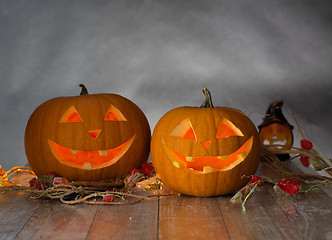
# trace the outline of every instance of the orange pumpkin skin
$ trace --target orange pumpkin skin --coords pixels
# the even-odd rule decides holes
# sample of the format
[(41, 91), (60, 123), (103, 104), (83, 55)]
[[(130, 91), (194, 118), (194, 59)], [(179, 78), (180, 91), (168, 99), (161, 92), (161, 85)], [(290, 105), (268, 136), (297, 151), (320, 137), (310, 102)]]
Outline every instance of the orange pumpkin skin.
[(53, 172), (70, 180), (83, 181), (93, 181), (119, 178), (130, 172), (134, 168), (139, 167), (148, 160), (151, 135), (149, 124), (143, 112), (131, 101), (119, 95), (113, 94), (93, 94), (71, 97), (60, 97), (52, 99), (40, 105), (32, 114), (27, 124), (25, 134), (25, 149), (27, 158), (32, 168), (38, 176)]
[[(188, 195), (205, 197), (223, 195), (231, 193), (241, 188), (248, 183), (249, 179), (242, 176), (250, 176), (256, 172), (259, 162), (260, 141), (256, 128), (249, 118), (240, 111), (235, 109), (223, 107), (208, 108), (188, 107), (180, 107), (170, 111), (163, 116), (156, 125), (152, 135), (151, 146), (151, 154), (152, 162), (158, 177), (169, 188), (177, 192)], [(237, 128), (239, 134), (231, 133), (231, 130), (223, 130), (223, 122), (227, 123), (234, 128)], [(184, 119), (189, 120), (192, 130), (186, 131), (181, 134), (181, 125), (184, 129)], [(235, 155), (244, 154), (245, 151), (244, 159), (240, 161), (236, 160)], [(226, 164), (215, 162), (227, 159), (228, 163)], [(205, 165), (215, 165), (212, 167), (201, 168)], [(196, 161), (202, 161), (203, 163), (192, 164)]]

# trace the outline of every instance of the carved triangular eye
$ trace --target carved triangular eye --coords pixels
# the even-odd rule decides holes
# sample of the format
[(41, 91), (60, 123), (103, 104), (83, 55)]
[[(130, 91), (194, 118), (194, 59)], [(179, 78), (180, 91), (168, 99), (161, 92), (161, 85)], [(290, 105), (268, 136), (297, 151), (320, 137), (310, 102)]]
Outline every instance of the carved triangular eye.
[(83, 121), (76, 108), (72, 104), (66, 111), (61, 118), (59, 122), (61, 123), (78, 122), (83, 122)]
[(113, 106), (115, 105), (111, 105), (108, 110), (105, 116), (104, 120), (107, 121), (127, 121), (127, 120), (120, 111), (120, 110), (115, 107)]
[(216, 138), (225, 138), (231, 136), (244, 136), (240, 129), (236, 127), (233, 123), (226, 119), (223, 119), (220, 123), (218, 127), (217, 134), (216, 133)]
[(196, 136), (189, 118), (187, 118), (182, 121), (170, 132), (169, 136), (178, 137), (185, 139), (192, 140), (196, 141)]

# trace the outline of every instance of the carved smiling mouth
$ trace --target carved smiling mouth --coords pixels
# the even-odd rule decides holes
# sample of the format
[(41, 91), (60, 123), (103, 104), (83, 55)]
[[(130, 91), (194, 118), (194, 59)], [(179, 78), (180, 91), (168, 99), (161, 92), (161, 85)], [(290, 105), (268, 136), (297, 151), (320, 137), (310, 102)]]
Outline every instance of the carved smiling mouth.
[(186, 168), (191, 171), (197, 173), (207, 173), (217, 171), (225, 171), (231, 169), (241, 163), (248, 155), (252, 147), (253, 143), (253, 137), (250, 137), (239, 149), (232, 153), (228, 155), (212, 156), (203, 156), (199, 157), (187, 156), (180, 154), (172, 150), (168, 147), (164, 141), (162, 145), (172, 165), (178, 168), (182, 168), (182, 167)]
[(49, 145), (52, 152), (59, 162), (68, 166), (82, 169), (87, 170), (91, 170), (103, 168), (111, 165), (117, 162), (127, 151), (131, 145), (134, 140), (135, 135), (128, 140), (124, 143), (116, 147), (111, 149), (101, 150), (88, 151), (82, 150), (77, 150), (62, 146), (52, 140), (48, 140)]

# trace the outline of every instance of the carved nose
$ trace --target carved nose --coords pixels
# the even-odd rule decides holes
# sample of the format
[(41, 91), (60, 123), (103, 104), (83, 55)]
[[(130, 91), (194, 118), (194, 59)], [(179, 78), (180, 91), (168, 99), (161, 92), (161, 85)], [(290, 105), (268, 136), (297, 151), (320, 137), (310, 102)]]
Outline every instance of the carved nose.
[(206, 141), (201, 143), (205, 149), (208, 149), (211, 143), (211, 141)]
[(91, 136), (92, 138), (96, 139), (100, 133), (101, 131), (101, 129), (96, 129), (98, 130), (89, 130), (88, 132)]

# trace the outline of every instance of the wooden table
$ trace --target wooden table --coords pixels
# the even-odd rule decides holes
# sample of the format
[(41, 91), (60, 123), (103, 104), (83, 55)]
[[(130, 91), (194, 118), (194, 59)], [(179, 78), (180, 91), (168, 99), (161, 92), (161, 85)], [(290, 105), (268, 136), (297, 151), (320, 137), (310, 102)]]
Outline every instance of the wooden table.
[[(241, 206), (230, 204), (230, 196), (202, 198), (178, 195), (156, 198), (129, 205), (90, 205), (86, 204), (66, 205), (57, 200), (32, 199), (21, 192), (13, 192), (0, 194), (0, 239), (6, 240), (17, 239), (105, 239), (142, 239), (146, 240), (153, 239), (205, 239), (291, 239), (332, 239), (332, 205), (330, 189), (324, 189), (293, 197), (279, 197), (272, 191), (256, 192), (246, 205), (247, 211), (243, 212)], [(258, 173), (273, 177), (281, 177), (265, 163), (261, 163)]]

